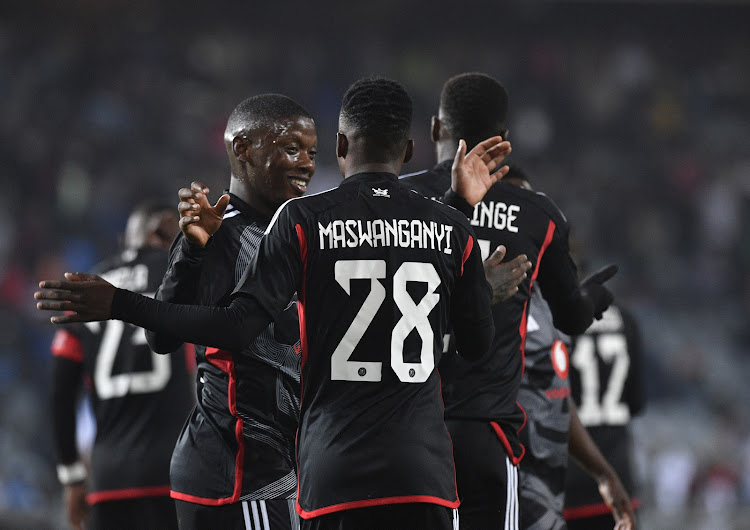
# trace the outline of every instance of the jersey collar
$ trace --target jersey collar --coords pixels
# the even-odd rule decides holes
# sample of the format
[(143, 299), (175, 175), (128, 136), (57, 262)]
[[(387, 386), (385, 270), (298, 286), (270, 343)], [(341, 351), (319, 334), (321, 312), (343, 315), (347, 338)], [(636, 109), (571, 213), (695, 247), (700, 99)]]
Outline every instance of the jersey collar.
[(390, 180), (394, 182), (398, 182), (398, 176), (392, 173), (384, 172), (365, 172), (353, 175), (343, 180), (339, 186), (340, 187), (352, 184), (356, 184), (364, 182)]

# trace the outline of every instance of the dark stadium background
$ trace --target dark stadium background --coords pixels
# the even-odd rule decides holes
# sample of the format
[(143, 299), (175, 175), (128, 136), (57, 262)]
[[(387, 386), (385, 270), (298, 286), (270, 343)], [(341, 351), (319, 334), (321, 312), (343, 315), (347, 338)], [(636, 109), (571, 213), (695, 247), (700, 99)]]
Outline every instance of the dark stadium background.
[(322, 2), (33, 0), (1, 3), (0, 13), (0, 433), (0, 528), (62, 528), (64, 519), (49, 432), (49, 344), (54, 329), (34, 307), (32, 294), (39, 279), (57, 277), (67, 270), (85, 270), (115, 249), (129, 209), (142, 198), (163, 198), (176, 203), (176, 189), (196, 178), (210, 184), (215, 198), (229, 178), (221, 137), (227, 115), (241, 99), (262, 92), (282, 92), (301, 102), (315, 116), (319, 134), (319, 164), (311, 192), (338, 184), (333, 147), (339, 99), (349, 84), (362, 75), (382, 74), (403, 82), (414, 97), (417, 155), (405, 171), (423, 169), (434, 162), (427, 126), (443, 81), (461, 71), (483, 70), (502, 80), (510, 91), (510, 127), (514, 161), (527, 169), (536, 187), (547, 192), (569, 216), (575, 240), (592, 268), (613, 260), (622, 268), (614, 284), (617, 297), (632, 308), (643, 327), (647, 358), (648, 410), (635, 424), (643, 528), (746, 528), (750, 517), (750, 362), (750, 7), (746, 1), (582, 2), (527, 0), (505, 2), (397, 0)]

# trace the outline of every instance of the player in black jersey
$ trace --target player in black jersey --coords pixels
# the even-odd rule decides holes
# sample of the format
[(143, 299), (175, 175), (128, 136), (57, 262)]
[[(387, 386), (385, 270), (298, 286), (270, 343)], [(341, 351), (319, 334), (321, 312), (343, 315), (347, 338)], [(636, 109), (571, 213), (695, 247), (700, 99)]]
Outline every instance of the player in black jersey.
[[(297, 507), (305, 528), (384, 528), (435, 529), (455, 527), (453, 510), (458, 504), (449, 435), (445, 429), (437, 366), (442, 351), (443, 336), (452, 323), (459, 352), (479, 358), (489, 345), (494, 330), (489, 307), (491, 293), (484, 276), (480, 254), (466, 218), (454, 210), (422, 197), (401, 186), (396, 175), (414, 148), (408, 137), (412, 102), (402, 87), (391, 81), (378, 79), (355, 82), (343, 99), (337, 147), (339, 165), (345, 178), (339, 189), (286, 203), (277, 213), (228, 308), (169, 305), (116, 289), (92, 275), (71, 275), (63, 282), (41, 282), (39, 309), (67, 309), (77, 313), (52, 319), (59, 322), (115, 317), (145, 323), (150, 328), (196, 342), (234, 350), (249, 342), (285, 307), (295, 290), (299, 295), (303, 387), (298, 445), (299, 482)], [(454, 175), (457, 182), (473, 181), (483, 192), (508, 169), (490, 174), (509, 151), (509, 144), (496, 137), (480, 144), (467, 155), (464, 141), (456, 154)]]
[[(171, 465), (171, 484), (182, 528), (210, 528), (295, 529), (299, 525), (293, 502), (297, 483), (294, 448), (299, 415), (300, 342), (296, 299), (255, 340), (244, 348), (230, 351), (196, 345), (198, 372), (198, 403), (178, 441)], [(227, 120), (225, 143), (231, 171), (228, 195), (223, 195), (214, 207), (205, 198), (209, 190), (198, 182), (179, 190), (182, 234), (172, 244), (169, 269), (155, 298), (160, 300), (201, 305), (228, 306), (232, 291), (254, 255), (275, 210), (288, 199), (302, 195), (315, 170), (317, 139), (314, 122), (306, 110), (289, 98), (272, 93), (251, 97), (238, 105)], [(156, 351), (170, 352), (183, 342), (170, 334), (147, 333), (148, 341)]]
[[(595, 323), (582, 335), (575, 337), (571, 357), (571, 384), (572, 398), (578, 405), (578, 416), (590, 435), (622, 480), (627, 491), (636, 491), (631, 462), (632, 441), (628, 425), (632, 417), (641, 412), (644, 406), (644, 392), (642, 386), (642, 351), (640, 334), (635, 320), (629, 312), (618, 305), (612, 305), (604, 314), (603, 318)], [(565, 516), (569, 528), (578, 530), (612, 528), (614, 520), (609, 508), (599, 497), (602, 487), (593, 480), (575, 463), (571, 461), (566, 481)], [(634, 498), (630, 500), (636, 509), (639, 501)]]
[[(632, 530), (634, 518), (627, 493), (617, 475), (604, 458), (580, 422), (570, 396), (568, 345), (571, 339), (555, 329), (551, 312), (539, 289), (534, 286), (529, 303), (523, 374), (517, 399), (527, 414), (527, 426), (519, 433), (526, 451), (519, 467), (519, 527), (523, 530), (557, 530), (566, 528), (563, 511), (568, 454), (585, 468), (590, 476), (596, 479), (607, 503), (615, 513), (619, 530)], [(510, 175), (504, 181), (531, 190), (529, 182)]]
[[(178, 527), (174, 504), (169, 495), (169, 461), (184, 418), (194, 401), (186, 361), (192, 362), (192, 350), (180, 349), (180, 355), (166, 356), (156, 355), (147, 347), (143, 329), (116, 320), (102, 323), (76, 324), (58, 330), (52, 343), (53, 363), (52, 393), (53, 433), (58, 459), (58, 476), (65, 489), (68, 520), (73, 528), (114, 529), (147, 529), (160, 530)], [(173, 208), (156, 204), (144, 204), (133, 212), (128, 221), (122, 252), (98, 267), (103, 277), (118, 286), (153, 295), (166, 269), (168, 247), (175, 233), (177, 221)], [(89, 381), (87, 390), (92, 403), (97, 430), (91, 457), (91, 476), (87, 479), (87, 472), (76, 447), (76, 406), (78, 395), (84, 381)], [(89, 504), (90, 520), (85, 524)]]
[[(533, 264), (532, 272), (512, 298), (493, 307), (496, 331), (491, 354), (480, 363), (469, 364), (456, 355), (446, 355), (440, 368), (447, 421), (453, 440), (459, 490), (461, 497), (461, 525), (463, 529), (516, 528), (518, 518), (517, 467), (525, 451), (517, 436), (525, 421), (524, 413), (516, 400), (522, 372), (528, 301), (533, 283), (538, 281), (552, 311), (556, 327), (568, 333), (579, 333), (586, 329), (596, 315), (600, 315), (612, 300), (611, 293), (601, 284), (614, 274), (614, 269), (608, 269), (579, 284), (577, 270), (568, 252), (568, 226), (566, 218), (546, 196), (500, 181), (491, 188), (480, 202), (466, 212), (477, 235), (477, 242), (485, 255), (502, 243), (510, 256), (525, 254)], [(507, 92), (499, 82), (485, 74), (470, 73), (459, 75), (447, 81), (442, 90), (438, 116), (433, 117), (431, 136), (436, 145), (438, 164), (432, 169), (403, 177), (402, 182), (427, 197), (441, 197), (450, 184), (451, 153), (449, 147), (463, 137), (472, 146), (483, 137), (506, 134)]]

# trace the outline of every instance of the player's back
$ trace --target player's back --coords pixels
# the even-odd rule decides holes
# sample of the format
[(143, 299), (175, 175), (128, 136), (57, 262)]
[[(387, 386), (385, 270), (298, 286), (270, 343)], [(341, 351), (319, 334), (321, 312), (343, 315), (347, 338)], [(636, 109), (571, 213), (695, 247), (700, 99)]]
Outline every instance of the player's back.
[[(635, 485), (631, 462), (632, 441), (628, 426), (632, 417), (640, 412), (644, 405), (641, 370), (641, 341), (636, 323), (631, 314), (619, 306), (613, 304), (605, 312), (601, 320), (595, 321), (583, 335), (575, 337), (571, 355), (571, 366), (570, 379), (572, 399), (577, 403), (578, 416), (605, 457), (618, 474), (628, 492), (634, 493)], [(566, 482), (565, 517), (570, 518), (608, 513), (607, 507), (601, 502), (596, 483), (571, 460)]]
[(289, 231), (284, 238), (298, 241), (304, 272), (304, 284), (299, 293), (303, 358), (301, 420), (298, 443), (300, 484), (298, 501), (303, 516), (392, 502), (429, 502), (454, 507), (457, 503), (450, 439), (444, 424), (439, 378), (436, 368), (452, 313), (464, 337), (472, 322), (476, 335), (488, 338), (492, 325), (488, 309), (489, 295), (478, 251), (468, 223), (461, 213), (423, 198), (400, 185), (394, 174), (364, 173), (347, 178), (336, 190), (292, 201), (282, 209), (278, 223)]
[[(532, 263), (532, 270), (512, 298), (492, 307), (495, 325), (495, 336), (492, 347), (494, 354), (484, 358), (482, 363), (467, 363), (459, 357), (446, 355), (441, 366), (446, 413), (446, 419), (478, 419), (498, 422), (512, 449), (512, 456), (517, 460), (523, 453), (517, 433), (524, 423), (524, 413), (516, 402), (522, 371), (528, 302), (532, 284), (537, 280), (544, 285), (553, 284), (544, 293), (571, 292), (578, 288), (575, 267), (568, 255), (568, 227), (565, 218), (556, 206), (544, 195), (501, 181), (494, 185), (475, 207), (470, 221), (485, 259), (500, 243), (506, 247), (506, 255), (512, 257), (524, 253)], [(451, 163), (447, 160), (431, 170), (402, 177), (403, 183), (423, 195), (436, 198), (442, 197), (451, 184)]]
[[(159, 494), (168, 494), (169, 461), (180, 429), (194, 401), (189, 367), (193, 351), (186, 355), (184, 348), (172, 355), (159, 355), (149, 350), (143, 329), (115, 320), (66, 327), (64, 335), (58, 334), (52, 351), (57, 353), (78, 343), (84, 370), (91, 380), (91, 399), (97, 427), (97, 433), (92, 452), (92, 472), (89, 494), (89, 502), (156, 494), (155, 487), (167, 489)], [(155, 249), (126, 250), (114, 259), (100, 266), (99, 274), (114, 285), (152, 296), (160, 282), (167, 264), (167, 252)]]

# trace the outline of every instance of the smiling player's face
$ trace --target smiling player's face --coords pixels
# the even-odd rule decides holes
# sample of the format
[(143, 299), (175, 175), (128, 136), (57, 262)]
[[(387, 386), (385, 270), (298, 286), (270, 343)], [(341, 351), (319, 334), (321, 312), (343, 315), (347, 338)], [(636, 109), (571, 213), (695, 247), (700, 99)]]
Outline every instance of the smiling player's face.
[(317, 153), (317, 139), (315, 125), (312, 119), (304, 117), (281, 119), (272, 124), (260, 126), (256, 131), (252, 144), (250, 157), (255, 168), (255, 175), (249, 182), (253, 197), (258, 199), (266, 208), (274, 211), (287, 200), (301, 196), (307, 191), (307, 187), (315, 170), (315, 157)]

